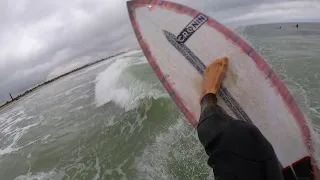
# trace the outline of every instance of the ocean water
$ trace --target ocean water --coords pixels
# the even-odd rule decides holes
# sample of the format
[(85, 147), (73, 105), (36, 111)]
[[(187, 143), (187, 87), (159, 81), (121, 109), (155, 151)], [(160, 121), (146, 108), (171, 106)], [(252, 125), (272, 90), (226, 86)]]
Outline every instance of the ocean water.
[[(33, 180), (56, 180), (87, 179), (129, 180), (160, 179), (170, 180), (177, 179), (214, 179), (210, 168), (206, 165), (207, 157), (197, 138), (196, 131), (190, 126), (174, 104), (153, 73), (141, 51), (137, 50), (122, 55), (80, 71), (54, 82), (23, 98), (11, 107), (0, 112), (0, 179)], [(236, 28), (236, 32), (242, 36), (260, 52), (285, 82), (308, 119), (314, 131), (314, 138), (319, 144), (320, 128), (320, 83), (319, 79), (320, 57), (320, 24), (300, 24), (299, 29), (293, 28), (293, 24), (280, 24), (282, 29), (277, 29), (280, 25), (260, 25)], [(320, 157), (320, 153), (316, 152), (315, 157)]]

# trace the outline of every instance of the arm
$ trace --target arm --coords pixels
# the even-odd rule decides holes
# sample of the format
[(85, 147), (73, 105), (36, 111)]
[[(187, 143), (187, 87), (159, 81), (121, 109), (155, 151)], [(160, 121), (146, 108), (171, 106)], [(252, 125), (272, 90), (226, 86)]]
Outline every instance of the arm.
[(209, 93), (204, 96), (201, 101), (201, 115), (197, 131), (200, 140), (205, 149), (205, 150), (209, 157), (208, 163), (211, 168), (212, 166), (216, 180), (230, 180), (234, 179), (241, 180), (282, 180), (282, 175), (278, 160), (271, 145), (267, 140), (255, 126), (246, 122), (237, 120), (226, 114), (224, 110), (217, 105), (217, 99), (215, 94)]
[(208, 163), (214, 172), (216, 180), (282, 180), (282, 176), (280, 164), (271, 145), (265, 137), (261, 133), (257, 127), (252, 124), (242, 121), (236, 120), (227, 114), (222, 108), (217, 105), (217, 98), (215, 94), (217, 94), (228, 66), (228, 57), (224, 57), (218, 59), (208, 66), (204, 72), (203, 91), (201, 101), (201, 114), (198, 126), (198, 133), (199, 139), (204, 147), (209, 157)]

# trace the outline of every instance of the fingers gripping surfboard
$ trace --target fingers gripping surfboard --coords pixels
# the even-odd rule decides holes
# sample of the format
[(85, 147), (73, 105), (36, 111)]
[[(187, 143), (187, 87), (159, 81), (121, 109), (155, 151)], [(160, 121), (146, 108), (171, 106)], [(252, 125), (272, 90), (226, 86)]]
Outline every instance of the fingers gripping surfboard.
[(223, 56), (229, 56), (229, 67), (219, 93), (218, 103), (229, 115), (256, 125), (273, 146), (283, 168), (283, 174), (286, 179), (308, 178), (315, 178), (313, 170), (317, 167), (312, 164), (313, 143), (310, 132), (303, 114), (288, 90), (279, 77), (256, 51), (239, 36), (218, 22), (208, 16), (193, 9), (176, 3), (160, 0), (136, 0), (127, 2), (130, 19), (138, 41), (151, 67), (169, 94), (191, 125), (196, 128), (200, 113), (199, 97), (201, 93), (202, 75), (207, 65), (217, 58)]

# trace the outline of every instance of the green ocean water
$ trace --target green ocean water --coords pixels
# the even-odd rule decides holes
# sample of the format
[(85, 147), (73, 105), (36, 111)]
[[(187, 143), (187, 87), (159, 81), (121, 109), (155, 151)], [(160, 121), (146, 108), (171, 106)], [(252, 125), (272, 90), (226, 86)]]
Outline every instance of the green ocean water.
[[(212, 172), (206, 164), (207, 157), (197, 138), (196, 132), (186, 121), (153, 73), (141, 51), (133, 51), (63, 78), (27, 96), (9, 108), (0, 112), (0, 179), (56, 180), (65, 179), (106, 179), (111, 180), (142, 179), (213, 179)], [(264, 56), (287, 85), (303, 111), (313, 125), (315, 133), (315, 140), (319, 142), (320, 106), (320, 83), (319, 79), (320, 59), (320, 24), (303, 23), (299, 28), (292, 28), (293, 24), (259, 25), (238, 28), (234, 30), (246, 39), (258, 52)]]

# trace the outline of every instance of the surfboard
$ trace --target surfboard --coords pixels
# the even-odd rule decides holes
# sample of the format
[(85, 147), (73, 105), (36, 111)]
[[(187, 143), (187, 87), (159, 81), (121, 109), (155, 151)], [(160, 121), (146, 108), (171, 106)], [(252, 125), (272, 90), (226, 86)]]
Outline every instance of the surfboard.
[(294, 99), (284, 84), (268, 64), (246, 41), (217, 21), (198, 11), (180, 4), (161, 0), (135, 0), (127, 2), (129, 16), (138, 41), (152, 69), (177, 106), (192, 126), (196, 128), (200, 114), (199, 98), (201, 91), (202, 75), (207, 65), (218, 57), (227, 56), (229, 60), (229, 66), (218, 97), (218, 104), (233, 117), (256, 125), (273, 146), (282, 167), (285, 179), (308, 178), (315, 179), (314, 170), (316, 166), (312, 163), (313, 143), (311, 133), (304, 116)]

